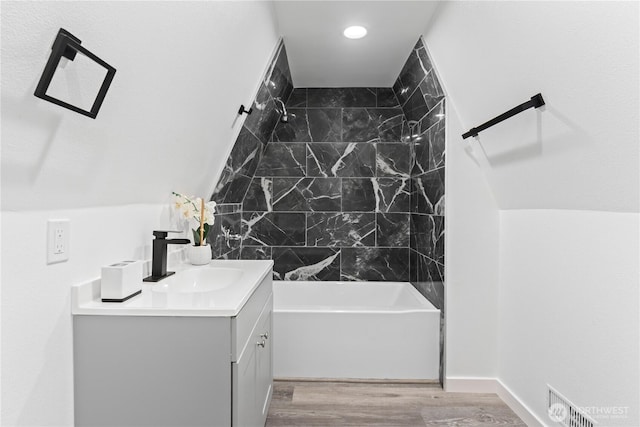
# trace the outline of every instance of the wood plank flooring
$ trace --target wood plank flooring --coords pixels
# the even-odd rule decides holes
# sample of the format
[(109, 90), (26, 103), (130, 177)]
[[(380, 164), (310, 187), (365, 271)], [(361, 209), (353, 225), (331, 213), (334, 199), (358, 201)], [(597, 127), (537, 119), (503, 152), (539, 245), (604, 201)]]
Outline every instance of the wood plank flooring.
[(310, 427), (315, 426), (383, 426), (387, 427), (402, 426), (510, 426), (527, 427), (496, 394), (445, 393), (438, 383), (404, 383), (278, 380), (274, 382), (274, 393), (266, 424), (267, 427), (286, 426)]

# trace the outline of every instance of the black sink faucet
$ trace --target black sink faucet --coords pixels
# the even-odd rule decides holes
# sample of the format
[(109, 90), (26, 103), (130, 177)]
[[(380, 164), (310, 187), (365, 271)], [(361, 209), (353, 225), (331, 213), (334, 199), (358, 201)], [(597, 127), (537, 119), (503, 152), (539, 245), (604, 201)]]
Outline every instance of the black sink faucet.
[(169, 232), (177, 232), (175, 231), (153, 231), (154, 237), (152, 251), (152, 274), (142, 280), (146, 282), (157, 282), (176, 273), (173, 272), (167, 272), (167, 245), (172, 244), (187, 244), (191, 243), (189, 239), (182, 238), (174, 239), (168, 239), (166, 238)]

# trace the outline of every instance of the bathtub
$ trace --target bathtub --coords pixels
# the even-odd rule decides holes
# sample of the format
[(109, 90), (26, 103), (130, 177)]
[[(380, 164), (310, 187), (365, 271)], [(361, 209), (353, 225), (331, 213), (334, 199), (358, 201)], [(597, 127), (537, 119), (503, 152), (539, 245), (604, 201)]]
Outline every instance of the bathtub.
[(274, 378), (346, 378), (369, 379), (438, 379), (439, 368), (440, 312), (409, 283), (391, 282), (302, 282), (274, 281), (273, 348), (273, 359)]

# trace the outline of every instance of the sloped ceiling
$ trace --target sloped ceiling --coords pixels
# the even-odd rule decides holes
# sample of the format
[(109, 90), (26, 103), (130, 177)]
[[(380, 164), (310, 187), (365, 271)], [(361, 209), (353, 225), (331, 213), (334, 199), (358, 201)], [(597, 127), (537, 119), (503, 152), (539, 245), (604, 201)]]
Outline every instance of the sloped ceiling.
[[(391, 87), (411, 50), (429, 22), (439, 3), (434, 1), (275, 1), (275, 8), (280, 32), (284, 39), (287, 50), (294, 87)], [(368, 36), (359, 40), (351, 40), (343, 37), (343, 29), (352, 25), (362, 25), (368, 29)]]

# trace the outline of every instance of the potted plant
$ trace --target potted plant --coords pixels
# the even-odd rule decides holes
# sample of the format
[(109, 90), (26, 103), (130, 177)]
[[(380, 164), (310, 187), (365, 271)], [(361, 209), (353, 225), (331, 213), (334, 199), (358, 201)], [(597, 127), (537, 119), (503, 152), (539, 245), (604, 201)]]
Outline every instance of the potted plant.
[(203, 198), (189, 197), (185, 196), (179, 193), (173, 192), (174, 202), (173, 206), (178, 212), (180, 218), (186, 221), (192, 231), (193, 239), (193, 245), (187, 249), (187, 257), (190, 263), (196, 265), (201, 265), (208, 264), (212, 258), (212, 253), (210, 245), (206, 241), (207, 237), (215, 221), (214, 212), (215, 214), (216, 201), (205, 202)]

